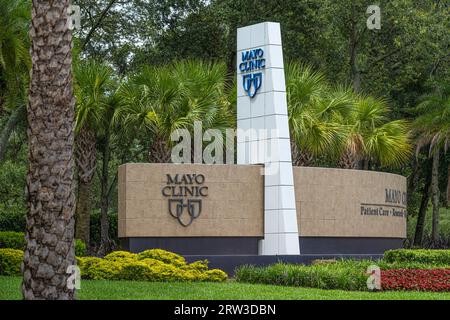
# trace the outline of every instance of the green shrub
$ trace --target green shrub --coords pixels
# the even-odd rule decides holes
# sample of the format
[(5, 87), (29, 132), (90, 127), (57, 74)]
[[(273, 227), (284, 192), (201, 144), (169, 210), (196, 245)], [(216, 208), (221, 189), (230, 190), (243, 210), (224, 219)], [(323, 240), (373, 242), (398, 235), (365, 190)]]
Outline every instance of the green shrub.
[[(207, 261), (197, 261), (188, 265), (184, 265), (180, 267), (174, 264), (166, 263), (158, 259), (143, 257), (149, 255), (166, 258), (170, 256), (170, 261), (180, 265), (180, 261), (179, 256), (163, 250), (150, 253), (140, 256), (140, 260), (137, 259), (138, 255), (124, 251), (116, 251), (109, 254), (104, 259), (96, 257), (76, 257), (76, 262), (81, 272), (82, 279), (103, 280), (125, 280), (148, 281), (212, 281), (217, 282), (227, 280), (227, 274), (219, 269), (207, 270)], [(21, 265), (23, 258), (23, 251), (21, 250), (6, 248), (0, 249), (0, 275), (7, 275), (9, 276), (21, 274)]]
[(80, 269), (82, 278), (85, 279), (90, 279), (90, 270), (91, 266), (101, 261), (102, 261), (102, 259), (97, 257), (76, 257), (77, 265)]
[[(26, 229), (26, 208), (25, 201), (23, 203), (12, 203), (0, 201), (0, 231), (7, 231), (24, 232)], [(100, 223), (100, 212), (97, 210), (92, 212), (90, 224), (90, 241), (92, 245), (96, 245), (100, 243), (100, 232), (101, 228)], [(108, 213), (109, 229), (109, 236), (112, 241), (118, 242), (117, 233), (117, 213)]]
[(419, 249), (400, 249), (396, 250), (389, 250), (384, 253), (384, 261), (388, 263), (418, 263), (422, 264), (446, 266), (450, 266), (450, 250), (441, 250)]
[(227, 275), (225, 272), (219, 269), (210, 269), (212, 270), (207, 270), (205, 273), (206, 277), (206, 281), (217, 282), (221, 282), (226, 281), (228, 276)]
[(152, 280), (151, 273), (151, 269), (150, 265), (143, 261), (130, 261), (123, 264), (119, 273), (118, 276), (119, 279), (124, 280), (145, 281)]
[(133, 253), (126, 251), (114, 251), (105, 256), (105, 259), (113, 261), (119, 261), (125, 259), (137, 260), (137, 255)]
[(358, 290), (367, 290), (366, 282), (367, 280), (366, 269), (373, 262), (367, 261), (356, 261), (350, 260), (346, 261), (341, 261), (330, 264), (303, 265), (287, 264), (279, 263), (265, 267), (243, 266), (239, 267), (236, 271), (236, 278), (238, 282), (258, 283), (295, 286), (310, 287), (325, 289)]
[(86, 245), (82, 240), (78, 239), (76, 239), (75, 242), (75, 255), (79, 257), (82, 257), (86, 255)]
[(83, 279), (98, 279), (146, 281), (213, 281), (215, 282), (227, 280), (227, 274), (219, 269), (208, 270), (207, 264), (207, 260), (186, 264), (184, 258), (176, 254), (159, 249), (152, 249), (136, 254), (125, 251), (116, 251), (109, 254), (103, 259), (94, 257), (77, 257), (77, 261)]
[(193, 270), (201, 272), (204, 272), (208, 270), (208, 260), (203, 260), (199, 261), (196, 261), (192, 263), (186, 265), (182, 267), (185, 270), (189, 271)]
[(142, 252), (137, 255), (138, 260), (149, 258), (155, 259), (163, 262), (169, 264), (173, 265), (177, 267), (181, 267), (186, 265), (186, 261), (185, 261), (184, 257), (181, 256), (177, 254), (160, 249), (151, 249)]
[(27, 211), (20, 205), (16, 204), (12, 205), (8, 205), (0, 203), (0, 231), (10, 231), (21, 232), (25, 231), (26, 227), (26, 220), (25, 216)]
[(162, 266), (167, 264), (163, 262), (155, 259), (150, 258), (146, 258), (141, 260), (135, 260), (138, 261), (143, 262), (149, 265), (150, 266)]
[(114, 280), (119, 279), (119, 274), (122, 268), (122, 264), (120, 262), (107, 260), (99, 258), (95, 258), (89, 261), (84, 267), (85, 268), (80, 268), (81, 272), (81, 276), (86, 279), (99, 280)]
[(23, 259), (24, 252), (18, 249), (0, 248), (0, 275), (9, 276), (15, 276), (21, 274), (21, 266)]
[[(26, 245), (25, 236), (23, 232), (2, 231), (0, 234), (0, 248), (6, 248), (24, 250)], [(84, 242), (76, 238), (75, 243), (75, 256), (81, 257), (86, 255), (86, 246)]]
[(12, 231), (21, 232), (25, 231), (26, 222), (25, 217), (27, 210), (25, 193), (24, 190), (26, 186), (27, 163), (25, 159), (6, 160), (0, 164), (0, 231)]
[(152, 261), (147, 259), (142, 260), (134, 261), (127, 262), (123, 264), (119, 277), (121, 279), (131, 280), (148, 281), (183, 281), (188, 280), (185, 274), (185, 271), (176, 267), (173, 265), (167, 264), (157, 260)]
[(384, 261), (386, 260), (382, 260), (374, 263), (378, 266), (383, 270), (402, 269), (439, 269), (437, 268), (443, 269), (450, 268), (448, 264), (435, 263), (435, 264), (424, 263), (414, 262), (395, 262), (391, 263)]
[(25, 239), (24, 233), (22, 232), (15, 232), (4, 231), (0, 232), (0, 248), (6, 248), (24, 250), (26, 244)]

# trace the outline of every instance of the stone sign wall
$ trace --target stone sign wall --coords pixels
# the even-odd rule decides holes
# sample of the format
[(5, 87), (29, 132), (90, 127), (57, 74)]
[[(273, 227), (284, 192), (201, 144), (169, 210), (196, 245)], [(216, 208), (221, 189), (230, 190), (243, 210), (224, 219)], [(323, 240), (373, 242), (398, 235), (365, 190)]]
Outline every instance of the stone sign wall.
[(297, 212), (299, 224), (299, 234), (303, 237), (318, 237), (322, 236), (335, 237), (381, 237), (406, 238), (406, 178), (402, 176), (393, 174), (359, 170), (349, 170), (326, 168), (294, 167), (294, 176), (297, 205)]
[[(264, 238), (264, 176), (260, 175), (262, 167), (257, 165), (143, 164), (126, 164), (119, 167), (119, 237), (251, 237)], [(293, 167), (298, 224), (300, 237), (361, 237), (406, 238), (406, 178), (393, 174), (367, 171), (304, 167)], [(282, 221), (270, 221), (272, 228), (277, 228)]]

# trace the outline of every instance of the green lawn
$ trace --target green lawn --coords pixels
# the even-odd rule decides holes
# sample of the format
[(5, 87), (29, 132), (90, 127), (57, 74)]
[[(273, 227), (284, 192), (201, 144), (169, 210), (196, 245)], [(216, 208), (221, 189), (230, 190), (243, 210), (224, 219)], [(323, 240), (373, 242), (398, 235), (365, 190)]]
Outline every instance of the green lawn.
[[(450, 293), (390, 292), (375, 293), (367, 292), (353, 292), (337, 290), (323, 290), (319, 289), (265, 285), (244, 284), (231, 281), (224, 283), (164, 283), (120, 281), (94, 281), (82, 280), (81, 288), (78, 292), (78, 299), (94, 300), (99, 299), (121, 299), (152, 300), (167, 299), (172, 300), (193, 299), (216, 299), (233, 300), (248, 299), (252, 300), (265, 299), (278, 299), (282, 300), (295, 299), (315, 300), (342, 299), (358, 300), (377, 299), (441, 299), (450, 300)], [(0, 300), (13, 299), (22, 299), (19, 289), (21, 278), (0, 276)]]

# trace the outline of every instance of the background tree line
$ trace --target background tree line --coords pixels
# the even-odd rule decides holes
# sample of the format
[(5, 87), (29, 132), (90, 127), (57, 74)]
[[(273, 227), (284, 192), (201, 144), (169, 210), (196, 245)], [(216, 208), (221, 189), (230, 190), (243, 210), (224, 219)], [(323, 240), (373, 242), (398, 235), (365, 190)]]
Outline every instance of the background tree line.
[[(117, 210), (117, 166), (127, 162), (166, 162), (170, 160), (170, 131), (179, 128), (192, 129), (194, 120), (202, 120), (204, 129), (235, 127), (235, 98), (236, 28), (261, 21), (277, 21), (281, 23), (286, 69), (293, 160), (296, 165), (332, 166), (346, 168), (396, 172), (408, 177), (409, 213), (410, 217), (409, 244), (442, 246), (448, 244), (449, 219), (447, 210), (439, 209), (448, 205), (450, 164), (447, 152), (449, 129), (449, 9), (445, 2), (428, 0), (419, 2), (407, 0), (381, 1), (381, 30), (367, 30), (366, 1), (304, 1), (292, 0), (240, 1), (165, 0), (155, 1), (80, 0), (72, 2), (81, 7), (82, 29), (74, 32), (73, 66), (76, 107), (75, 121), (76, 209), (76, 236), (91, 244), (92, 252), (103, 254), (117, 244), (115, 225)], [(0, 0), (0, 176), (0, 228), (21, 230), (25, 227), (26, 199), (24, 193), (28, 146), (26, 142), (26, 109), (31, 61), (29, 51), (30, 2), (23, 0)], [(429, 237), (426, 228), (427, 210), (431, 202), (433, 220)]]

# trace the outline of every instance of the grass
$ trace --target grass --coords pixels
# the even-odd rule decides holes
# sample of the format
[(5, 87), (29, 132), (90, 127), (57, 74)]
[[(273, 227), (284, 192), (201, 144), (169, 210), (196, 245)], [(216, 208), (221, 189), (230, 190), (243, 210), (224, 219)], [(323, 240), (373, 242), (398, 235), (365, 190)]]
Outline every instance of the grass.
[[(185, 299), (190, 300), (204, 299), (209, 300), (313, 300), (422, 300), (441, 299), (450, 300), (450, 292), (442, 293), (420, 292), (362, 292), (335, 290), (327, 290), (308, 288), (239, 283), (232, 281), (224, 283), (172, 283), (117, 281), (107, 281), (81, 280), (81, 288), (77, 293), (77, 298), (81, 300), (179, 300)], [(21, 299), (20, 289), (21, 277), (10, 277), (0, 276), (0, 300), (8, 300)]]

